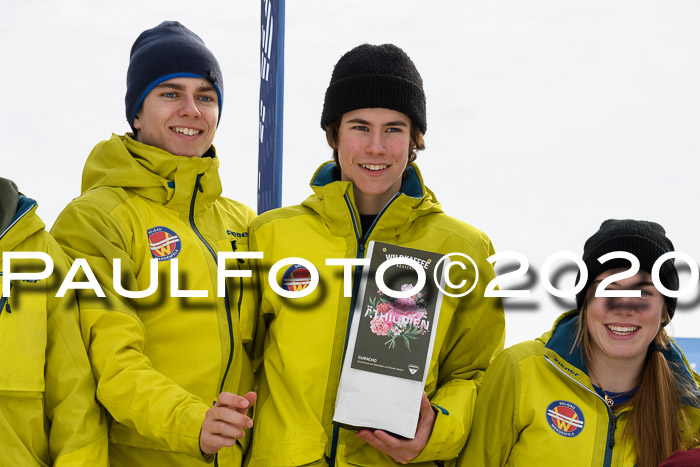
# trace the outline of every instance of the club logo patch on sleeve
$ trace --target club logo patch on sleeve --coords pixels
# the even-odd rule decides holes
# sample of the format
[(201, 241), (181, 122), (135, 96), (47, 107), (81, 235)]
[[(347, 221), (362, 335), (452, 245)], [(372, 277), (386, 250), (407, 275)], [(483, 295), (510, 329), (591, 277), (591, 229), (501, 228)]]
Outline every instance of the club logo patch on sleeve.
[(294, 264), (287, 269), (284, 274), (282, 280), (282, 288), (286, 290), (294, 292), (303, 290), (311, 283), (311, 275), (309, 271), (305, 266), (298, 264)]
[(180, 238), (174, 231), (162, 226), (158, 226), (147, 230), (148, 240), (151, 253), (153, 257), (159, 261), (167, 261), (176, 257), (179, 253), (182, 246)]
[(549, 404), (546, 415), (549, 426), (557, 433), (565, 437), (574, 437), (581, 433), (585, 424), (583, 412), (579, 407), (572, 403), (567, 401), (559, 400)]

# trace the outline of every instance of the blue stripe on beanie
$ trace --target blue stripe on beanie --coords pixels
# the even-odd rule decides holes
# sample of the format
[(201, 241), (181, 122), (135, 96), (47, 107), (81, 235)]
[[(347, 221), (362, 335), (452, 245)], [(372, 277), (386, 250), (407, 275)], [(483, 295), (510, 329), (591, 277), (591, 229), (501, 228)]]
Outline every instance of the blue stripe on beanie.
[(216, 90), (219, 98), (219, 121), (221, 117), (223, 101), (223, 82), (221, 70), (215, 57), (205, 45), (201, 38), (177, 21), (166, 21), (155, 27), (142, 32), (133, 44), (130, 55), (130, 62), (127, 74), (127, 89), (125, 100), (127, 121), (134, 132), (133, 123), (136, 115), (144, 99), (153, 88), (166, 80), (178, 77), (198, 77), (210, 81)]

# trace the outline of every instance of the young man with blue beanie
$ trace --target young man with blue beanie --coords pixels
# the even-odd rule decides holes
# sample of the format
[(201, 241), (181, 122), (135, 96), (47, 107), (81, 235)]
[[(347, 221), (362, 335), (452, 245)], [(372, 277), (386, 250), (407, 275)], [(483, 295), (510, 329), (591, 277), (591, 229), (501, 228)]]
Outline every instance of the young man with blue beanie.
[[(133, 132), (100, 142), (88, 157), (82, 177), (82, 195), (70, 203), (58, 218), (51, 232), (72, 259), (85, 258), (106, 296), (98, 299), (92, 290), (79, 292), (81, 328), (97, 384), (97, 397), (110, 415), (109, 448), (111, 465), (202, 465), (216, 457), (219, 465), (240, 465), (248, 443), (244, 432), (253, 425), (246, 411), (254, 404), (252, 365), (246, 351), (255, 330), (249, 308), (253, 307), (252, 292), (242, 279), (228, 279), (224, 294), (217, 287), (217, 253), (247, 250), (247, 228), (255, 213), (243, 204), (222, 197), (217, 155), (212, 143), (221, 114), (223, 99), (223, 79), (217, 60), (201, 39), (179, 22), (169, 21), (141, 33), (132, 47), (127, 77), (126, 116)], [(232, 261), (226, 269), (248, 267)]]

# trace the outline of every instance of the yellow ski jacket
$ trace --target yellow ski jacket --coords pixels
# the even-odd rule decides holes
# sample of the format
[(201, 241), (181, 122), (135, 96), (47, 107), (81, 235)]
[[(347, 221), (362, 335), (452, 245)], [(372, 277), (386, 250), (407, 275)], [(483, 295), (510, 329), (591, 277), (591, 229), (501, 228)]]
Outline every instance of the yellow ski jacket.
[[(36, 214), (37, 202), (20, 195), (17, 213), (9, 227), (0, 234), (0, 249), (3, 257), (8, 252), (40, 252), (48, 254), (54, 261), (54, 271), (48, 278), (40, 280), (13, 280), (10, 284), (10, 296), (0, 298), (0, 409), (0, 466), (109, 466), (107, 450), (107, 428), (104, 413), (95, 399), (95, 386), (87, 355), (80, 334), (75, 294), (67, 293), (64, 298), (55, 298), (61, 279), (68, 269), (68, 259), (53, 238), (44, 229), (44, 224)], [(11, 270), (15, 272), (33, 266), (32, 272), (44, 270), (42, 261), (15, 259), (11, 263)], [(0, 260), (0, 279), (3, 274), (3, 266)]]
[[(218, 160), (212, 150), (202, 158), (176, 156), (123, 135), (99, 143), (89, 156), (83, 174), (82, 195), (70, 203), (60, 215), (51, 231), (71, 258), (85, 258), (107, 297), (98, 299), (92, 291), (80, 291), (81, 328), (97, 383), (97, 397), (113, 418), (109, 432), (110, 456), (113, 465), (174, 466), (197, 465), (212, 459), (201, 454), (199, 436), (205, 414), (223, 390), (242, 395), (253, 388), (252, 367), (243, 346), (251, 341), (252, 329), (246, 327), (247, 307), (252, 306), (252, 290), (240, 279), (227, 279), (226, 298), (217, 298), (217, 252), (247, 251), (247, 228), (255, 213), (242, 204), (221, 197)], [(114, 259), (121, 259), (121, 283), (126, 290), (145, 291), (151, 283), (151, 259), (156, 259), (158, 290), (148, 297), (127, 299), (116, 292), (113, 283)], [(218, 455), (218, 465), (240, 465), (246, 441), (231, 448), (223, 448)], [(200, 291), (200, 297), (178, 297), (178, 290)], [(231, 262), (227, 269), (248, 267), (244, 264)], [(172, 274), (175, 259), (178, 263), (178, 274)]]
[[(465, 450), (459, 460), (459, 466), (533, 466), (566, 464), (580, 466), (631, 467), (635, 465), (636, 455), (633, 438), (623, 436), (631, 408), (626, 408), (614, 414), (592, 386), (578, 348), (572, 350), (577, 328), (578, 310), (572, 310), (559, 317), (552, 330), (536, 340), (524, 342), (507, 349), (497, 357), (487, 372), (477, 401), (472, 430)], [(698, 393), (695, 374), (689, 367), (681, 351), (674, 342), (664, 354), (675, 369), (680, 382)], [(685, 402), (685, 409), (696, 434), (700, 428), (700, 409)]]
[[(476, 229), (445, 214), (431, 191), (425, 187), (415, 164), (411, 165), (401, 191), (386, 206), (367, 233), (361, 234), (351, 183), (333, 180), (334, 163), (326, 163), (315, 173), (311, 186), (315, 193), (298, 206), (270, 211), (258, 217), (251, 226), (251, 250), (262, 251), (265, 257), (257, 279), (262, 283), (261, 315), (267, 326), (254, 422), (253, 444), (248, 459), (248, 466), (351, 465), (395, 465), (392, 459), (355, 437), (356, 433), (331, 425), (350, 316), (354, 306), (351, 298), (343, 296), (343, 268), (326, 265), (326, 258), (363, 258), (368, 241), (373, 240), (442, 253), (463, 252), (471, 256), (478, 266), (480, 275), (476, 288), (464, 298), (443, 298), (425, 390), (437, 413), (432, 435), (422, 453), (412, 462), (417, 465), (453, 464), (468, 436), (477, 390), (484, 372), (496, 353), (504, 348), (504, 315), (500, 299), (483, 299), (484, 286), (494, 277), (493, 268), (485, 259), (494, 253), (489, 237)], [(271, 264), (288, 257), (300, 257), (312, 262), (319, 271), (320, 282), (316, 291), (303, 298), (286, 300), (266, 285)], [(353, 296), (357, 295), (360, 269), (356, 267)], [(280, 285), (285, 271), (283, 267), (276, 279)]]

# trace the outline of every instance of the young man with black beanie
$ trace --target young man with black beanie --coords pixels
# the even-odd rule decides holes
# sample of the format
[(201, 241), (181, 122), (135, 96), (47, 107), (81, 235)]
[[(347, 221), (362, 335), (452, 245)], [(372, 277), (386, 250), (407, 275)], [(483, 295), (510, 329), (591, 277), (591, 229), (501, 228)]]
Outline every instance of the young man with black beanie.
[[(222, 197), (218, 170), (219, 160), (212, 143), (221, 114), (223, 101), (223, 79), (217, 60), (199, 37), (176, 21), (168, 21), (143, 32), (133, 44), (127, 76), (126, 117), (133, 132), (98, 143), (88, 158), (82, 177), (82, 195), (67, 205), (51, 231), (71, 258), (85, 258), (107, 297), (97, 299), (93, 291), (80, 292), (80, 322), (97, 384), (97, 397), (110, 414), (109, 450), (112, 465), (202, 465), (216, 456), (219, 465), (240, 465), (247, 442), (244, 431), (253, 425), (246, 412), (254, 402), (252, 365), (246, 352), (254, 331), (249, 320), (253, 292), (240, 280), (228, 280), (223, 296), (217, 285), (217, 253), (247, 250), (247, 228), (255, 213), (240, 203)], [(144, 291), (129, 298), (129, 291)]]
[[(487, 258), (495, 253), (488, 237), (479, 230), (445, 214), (433, 193), (424, 185), (415, 160), (417, 150), (424, 148), (423, 135), (427, 131), (426, 103), (421, 76), (407, 54), (394, 44), (361, 45), (344, 54), (335, 66), (325, 98), (321, 123), (333, 152), (334, 161), (322, 164), (311, 179), (312, 194), (300, 205), (267, 212), (251, 223), (250, 248), (265, 253), (265, 259), (257, 273), (262, 288), (261, 315), (267, 325), (263, 361), (259, 375), (259, 397), (256, 407), (254, 436), (248, 459), (248, 466), (293, 465), (391, 465), (410, 462), (414, 465), (453, 465), (468, 436), (477, 388), (492, 358), (504, 347), (504, 315), (500, 298), (484, 298), (484, 286), (496, 276)], [(472, 257), (478, 267), (479, 279), (473, 291), (462, 297), (443, 297), (425, 388), (414, 439), (401, 439), (381, 430), (360, 429), (357, 433), (332, 424), (342, 362), (359, 281), (353, 280), (353, 297), (346, 297), (340, 269), (326, 264), (326, 258), (363, 258), (371, 240), (445, 254), (462, 251)], [(302, 257), (317, 266), (320, 282), (316, 291), (306, 297), (290, 300), (279, 296), (267, 283), (268, 271), (278, 260), (290, 257)], [(279, 273), (277, 280), (291, 290), (303, 288), (303, 278), (309, 275), (299, 264)]]

